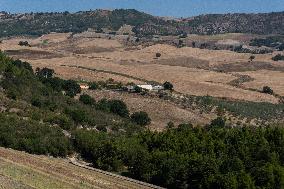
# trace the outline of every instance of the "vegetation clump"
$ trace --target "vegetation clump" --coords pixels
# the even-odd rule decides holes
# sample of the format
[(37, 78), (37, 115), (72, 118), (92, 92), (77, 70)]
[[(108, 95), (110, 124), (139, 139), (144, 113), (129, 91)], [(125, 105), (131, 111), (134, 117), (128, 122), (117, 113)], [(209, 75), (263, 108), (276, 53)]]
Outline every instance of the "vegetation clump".
[(273, 95), (274, 93), (274, 91), (268, 86), (264, 86), (262, 92), (268, 94)]
[(80, 101), (85, 104), (88, 105), (94, 105), (95, 104), (95, 100), (90, 96), (86, 94), (82, 94), (84, 95), (80, 95), (79, 100)]
[(140, 111), (141, 112), (136, 112), (131, 115), (131, 120), (135, 123), (141, 126), (145, 126), (150, 124), (151, 123), (151, 119), (150, 118), (146, 112)]
[(25, 46), (30, 47), (30, 43), (29, 45), (28, 41), (21, 41), (17, 44), (20, 46)]
[(275, 61), (284, 61), (284, 55), (278, 54), (276, 56), (272, 57), (272, 60)]
[(163, 84), (164, 89), (167, 90), (173, 90), (174, 86), (173, 88), (173, 84), (167, 81)]
[(253, 55), (252, 54), (249, 58), (250, 62), (252, 62), (256, 57)]

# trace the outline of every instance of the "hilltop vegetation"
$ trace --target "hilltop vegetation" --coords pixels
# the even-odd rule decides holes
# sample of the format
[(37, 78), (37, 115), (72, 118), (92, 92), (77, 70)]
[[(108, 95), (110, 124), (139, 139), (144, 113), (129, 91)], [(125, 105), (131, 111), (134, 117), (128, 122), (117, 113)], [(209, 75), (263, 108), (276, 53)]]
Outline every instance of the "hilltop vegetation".
[(270, 13), (248, 14), (216, 14), (200, 15), (188, 20), (184, 27), (189, 33), (202, 34), (208, 34), (231, 33), (243, 33), (266, 34), (283, 34), (284, 23), (283, 22), (284, 16), (284, 12), (280, 12), (276, 13)]
[(284, 12), (261, 14), (225, 14), (203, 15), (178, 21), (174, 20), (167, 20), (147, 14), (131, 9), (125, 10), (121, 9), (111, 11), (101, 10), (72, 13), (67, 12), (59, 13), (37, 13), (15, 14), (2, 14), (0, 18), (0, 37), (4, 37), (22, 35), (34, 35), (38, 36), (52, 32), (70, 32), (77, 33), (85, 31), (89, 28), (93, 28), (97, 30), (97, 32), (102, 32), (104, 27), (112, 31), (116, 31), (125, 24), (133, 26), (133, 30), (137, 36), (160, 35), (178, 35), (187, 33), (202, 34), (238, 33), (271, 34), (283, 34), (283, 30), (284, 26), (282, 21), (284, 18)]
[(167, 22), (150, 15), (131, 9), (128, 10), (118, 9), (113, 11), (108, 11), (100, 10), (94, 11), (80, 12), (72, 14), (67, 12), (61, 13), (35, 13), (16, 15), (9, 15), (3, 16), (0, 22), (0, 36), (29, 35), (38, 35), (46, 34), (52, 32), (60, 32), (58, 33), (72, 32), (77, 33), (85, 31), (89, 28), (95, 28), (98, 32), (102, 32), (102, 28), (107, 28), (111, 30), (117, 31), (120, 27), (126, 24), (134, 26), (138, 26), (147, 23), (152, 23), (163, 27), (167, 25)]

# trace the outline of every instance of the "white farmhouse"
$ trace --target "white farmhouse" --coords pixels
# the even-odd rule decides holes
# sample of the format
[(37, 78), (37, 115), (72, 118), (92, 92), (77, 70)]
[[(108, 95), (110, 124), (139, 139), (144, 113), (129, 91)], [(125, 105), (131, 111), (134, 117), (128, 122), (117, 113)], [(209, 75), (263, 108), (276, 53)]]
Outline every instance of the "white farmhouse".
[(143, 85), (136, 85), (139, 87), (145, 90), (149, 90), (149, 91), (153, 90), (153, 86), (151, 85), (145, 84), (141, 84)]

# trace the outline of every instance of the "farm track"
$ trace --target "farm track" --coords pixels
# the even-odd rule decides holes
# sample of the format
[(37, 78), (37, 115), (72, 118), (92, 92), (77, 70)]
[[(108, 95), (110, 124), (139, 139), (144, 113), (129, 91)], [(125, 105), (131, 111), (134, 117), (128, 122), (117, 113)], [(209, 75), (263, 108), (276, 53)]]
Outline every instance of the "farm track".
[(136, 180), (126, 177), (115, 174), (108, 172), (104, 171), (91, 167), (81, 164), (77, 161), (76, 160), (75, 158), (69, 158), (70, 161), (73, 165), (90, 170), (106, 175), (114, 178), (118, 178), (124, 180), (137, 184), (142, 185), (140, 186), (144, 186), (155, 189), (163, 189), (163, 187), (156, 186), (151, 184)]
[[(121, 73), (110, 71), (103, 70), (91, 68), (81, 66), (71, 65), (61, 65), (61, 66), (73, 68), (83, 69), (86, 70), (96, 72), (108, 73), (109, 74), (117, 75), (131, 79), (132, 79), (143, 82), (148, 83), (150, 83), (154, 81), (151, 81), (144, 79), (129, 75)], [(157, 83), (159, 82), (154, 82), (156, 83)]]
[[(100, 188), (121, 189), (152, 188), (161, 188), (150, 184), (145, 183), (110, 173), (104, 172), (96, 169), (92, 169), (76, 165), (65, 159), (60, 159), (50, 158), (46, 156), (39, 156), (4, 148), (0, 148), (0, 178), (9, 178), (10, 183), (31, 188)], [(2, 186), (4, 187), (12, 188), (8, 186)]]

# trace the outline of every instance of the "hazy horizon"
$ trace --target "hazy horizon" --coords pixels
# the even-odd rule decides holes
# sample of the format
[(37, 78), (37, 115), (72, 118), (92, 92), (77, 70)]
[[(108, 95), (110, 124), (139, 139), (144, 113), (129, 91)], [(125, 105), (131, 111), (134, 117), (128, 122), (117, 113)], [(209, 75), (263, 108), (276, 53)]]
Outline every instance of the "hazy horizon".
[(273, 0), (273, 2), (266, 0), (190, 0), (157, 0), (153, 1), (147, 0), (110, 0), (106, 1), (100, 0), (61, 0), (63, 1), (53, 0), (46, 1), (44, 0), (0, 0), (0, 11), (4, 11), (12, 13), (41, 12), (62, 12), (67, 11), (72, 12), (85, 11), (99, 9), (110, 9), (110, 10), (123, 8), (124, 9), (134, 9), (157, 16), (182, 17), (187, 17), (196, 16), (202, 14), (238, 13), (256, 13), (279, 12), (284, 11), (284, 0)]

